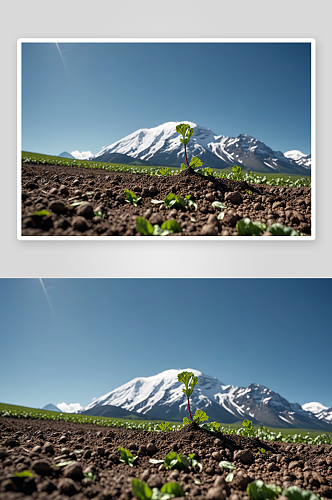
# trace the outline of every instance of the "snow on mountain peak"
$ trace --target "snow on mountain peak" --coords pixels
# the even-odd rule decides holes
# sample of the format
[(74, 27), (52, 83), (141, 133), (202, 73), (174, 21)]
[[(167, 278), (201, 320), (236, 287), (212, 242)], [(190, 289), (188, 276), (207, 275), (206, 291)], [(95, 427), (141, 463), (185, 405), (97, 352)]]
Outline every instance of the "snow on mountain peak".
[[(243, 168), (262, 173), (271, 171), (283, 173), (298, 173), (307, 175), (307, 170), (311, 169), (311, 157), (295, 150), (288, 152), (289, 158), (280, 151), (274, 151), (266, 145), (253, 137), (242, 133), (235, 137), (228, 137), (221, 135), (217, 135), (211, 130), (193, 122), (184, 120), (167, 122), (152, 128), (141, 128), (106, 147), (102, 148), (100, 152), (87, 158), (99, 162), (99, 158), (112, 154), (121, 154), (129, 156), (134, 159), (152, 162), (155, 166), (162, 165), (180, 168), (181, 162), (185, 162), (184, 147), (180, 140), (181, 136), (176, 131), (176, 126), (181, 123), (185, 123), (195, 130), (186, 148), (189, 161), (192, 156), (198, 157), (206, 167), (221, 169), (228, 168), (239, 164)], [(86, 154), (74, 150), (71, 154), (77, 158)], [(293, 159), (293, 153), (297, 153)]]
[(302, 408), (303, 410), (311, 412), (315, 414), (320, 413), (320, 412), (328, 409), (328, 407), (326, 407), (320, 403), (318, 402), (311, 402), (303, 405), (302, 404)]
[(307, 155), (298, 150), (291, 150), (284, 153), (284, 155), (285, 157), (290, 158), (294, 160), (298, 160), (306, 156), (308, 156)]

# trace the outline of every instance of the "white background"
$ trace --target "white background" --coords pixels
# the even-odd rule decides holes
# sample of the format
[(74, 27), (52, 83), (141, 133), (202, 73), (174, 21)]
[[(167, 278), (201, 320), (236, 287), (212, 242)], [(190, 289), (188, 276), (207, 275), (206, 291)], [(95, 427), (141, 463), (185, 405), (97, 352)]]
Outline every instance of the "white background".
[[(0, 277), (331, 277), (331, 184), (332, 178), (331, 152), (332, 144), (330, 119), (331, 113), (332, 40), (331, 27), (332, 2), (328, 0), (231, 0), (133, 0), (109, 1), (55, 0), (1, 0), (0, 11), (2, 22), (0, 51), (1, 55), (1, 105), (0, 134), (1, 142), (0, 183), (0, 232), (1, 244)], [(167, 38), (316, 38), (316, 138), (317, 180), (316, 212), (317, 216), (316, 241), (275, 241), (271, 238), (263, 238), (259, 241), (175, 241), (169, 238), (152, 241), (27, 241), (18, 241), (16, 235), (16, 191), (17, 180), (16, 157), (16, 39), (29, 37), (116, 38), (142, 37)], [(193, 73), (198, 70), (199, 78), (208, 78), (200, 68), (192, 67)]]

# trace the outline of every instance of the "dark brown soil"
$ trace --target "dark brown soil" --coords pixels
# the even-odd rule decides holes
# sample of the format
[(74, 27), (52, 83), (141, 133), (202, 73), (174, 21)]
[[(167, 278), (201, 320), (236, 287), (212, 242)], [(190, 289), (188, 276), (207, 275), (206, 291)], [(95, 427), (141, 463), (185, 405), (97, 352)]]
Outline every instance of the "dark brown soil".
[[(246, 488), (250, 482), (261, 479), (267, 484), (276, 484), (284, 488), (295, 485), (319, 494), (323, 498), (332, 499), (332, 446), (277, 443), (231, 435), (214, 433), (198, 428), (195, 424), (191, 424), (178, 431), (166, 433), (100, 427), (93, 425), (2, 417), (0, 421), (0, 493), (2, 500), (14, 500), (29, 496), (41, 500), (65, 500), (69, 495), (74, 500), (92, 499), (105, 500), (129, 500), (134, 499), (130, 481), (135, 477), (146, 482), (151, 487), (160, 487), (167, 482), (175, 481), (182, 485), (189, 500), (249, 500)], [(204, 468), (201, 473), (198, 468), (179, 471), (175, 470), (167, 471), (163, 465), (149, 463), (149, 458), (162, 459), (172, 450), (184, 455), (195, 453)], [(124, 447), (138, 457), (133, 468), (119, 461), (118, 447)], [(220, 460), (231, 461), (236, 467), (232, 482), (224, 481), (229, 471), (218, 466)], [(13, 479), (12, 473), (26, 471), (32, 472), (35, 476), (23, 480)], [(63, 467), (54, 467), (63, 460), (72, 460), (76, 464)], [(83, 473), (92, 471), (96, 478), (95, 482), (83, 477)], [(262, 454), (259, 448), (263, 448), (267, 451)]]
[[(268, 226), (277, 222), (300, 231), (304, 236), (311, 234), (311, 188), (291, 188), (260, 185), (250, 185), (244, 182), (202, 176), (188, 169), (175, 176), (159, 177), (140, 174), (117, 173), (73, 167), (48, 165), (22, 164), (22, 236), (140, 236), (136, 228), (136, 217), (140, 216), (159, 226), (167, 219), (176, 219), (184, 230), (175, 236), (238, 236), (235, 223), (246, 216), (253, 221), (261, 221)], [(191, 199), (199, 205), (197, 211), (192, 208), (166, 210), (164, 204), (158, 205), (151, 203), (152, 199), (162, 200), (171, 192), (182, 197), (191, 194)], [(124, 192), (125, 188), (135, 192), (141, 199), (137, 207), (126, 202)], [(222, 201), (227, 208), (224, 219), (220, 221), (216, 216), (221, 212), (210, 204), (214, 201)], [(52, 215), (32, 216), (33, 212), (47, 209)], [(86, 202), (86, 206), (69, 207), (73, 202)], [(94, 212), (100, 212), (105, 215), (104, 219), (95, 217)], [(246, 194), (248, 190), (252, 191), (251, 195)]]

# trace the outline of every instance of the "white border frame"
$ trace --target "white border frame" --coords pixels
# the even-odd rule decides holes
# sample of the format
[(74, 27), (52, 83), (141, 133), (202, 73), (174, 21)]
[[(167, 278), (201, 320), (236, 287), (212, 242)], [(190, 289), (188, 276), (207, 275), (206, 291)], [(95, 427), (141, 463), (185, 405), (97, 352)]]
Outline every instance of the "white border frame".
[(89, 240), (100, 241), (127, 240), (142, 241), (151, 240), (160, 242), (161, 238), (165, 241), (190, 241), (197, 240), (222, 241), (226, 240), (237, 241), (285, 241), (285, 237), (281, 236), (268, 237), (254, 236), (237, 237), (233, 236), (179, 236), (165, 237), (143, 236), (22, 236), (21, 231), (21, 168), (22, 134), (22, 43), (29, 43), (311, 43), (311, 155), (312, 159), (311, 178), (311, 235), (303, 237), (287, 237), (286, 241), (311, 241), (316, 239), (316, 40), (312, 38), (109, 38), (19, 38), (17, 42), (17, 240), (52, 240), (59, 240), (63, 241), (72, 240), (76, 241)]

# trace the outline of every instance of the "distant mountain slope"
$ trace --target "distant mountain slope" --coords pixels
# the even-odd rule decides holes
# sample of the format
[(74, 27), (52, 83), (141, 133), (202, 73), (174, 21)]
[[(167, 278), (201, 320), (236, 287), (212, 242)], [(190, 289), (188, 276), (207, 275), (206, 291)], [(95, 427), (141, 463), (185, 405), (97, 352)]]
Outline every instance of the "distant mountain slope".
[[(199, 382), (190, 398), (192, 410), (200, 409), (206, 412), (210, 421), (216, 421), (229, 424), (247, 419), (266, 426), (280, 428), (298, 428), (324, 430), (332, 431), (332, 425), (317, 418), (314, 413), (304, 410), (298, 403), (290, 403), (278, 394), (259, 384), (251, 384), (247, 387), (237, 387), (222, 384), (219, 380), (194, 369), (185, 369), (199, 377)], [(184, 416), (188, 416), (187, 405), (187, 399), (181, 390), (184, 386), (177, 381), (177, 376), (182, 370), (171, 369), (150, 377), (139, 377), (132, 380), (118, 388), (96, 399), (81, 411), (93, 410), (108, 405), (117, 406), (129, 411), (133, 411), (151, 418), (171, 420), (182, 420)]]
[(110, 152), (106, 152), (98, 156), (89, 158), (89, 160), (99, 162), (116, 163), (129, 165), (140, 166), (145, 166), (149, 167), (156, 166), (165, 166), (165, 164), (159, 164), (154, 162), (150, 162), (145, 160), (141, 160), (125, 154)]
[(320, 420), (327, 423), (332, 424), (332, 406), (330, 407), (326, 407), (320, 403), (316, 402), (313, 402), (302, 405), (302, 407), (305, 411), (309, 411), (313, 413)]
[(68, 158), (71, 159), (75, 159), (75, 157), (69, 153), (65, 151), (58, 155), (60, 157)]
[[(107, 417), (116, 418), (127, 418), (139, 420), (152, 420), (154, 417), (149, 416), (133, 411), (126, 410), (120, 407), (115, 406), (111, 405), (105, 405), (101, 406), (97, 406), (85, 411), (79, 411), (78, 413), (86, 415)], [(155, 418), (156, 420), (159, 418)]]
[(52, 404), (49, 404), (45, 406), (41, 409), (51, 411), (56, 411), (61, 413), (63, 411), (56, 406)]
[(187, 123), (194, 129), (194, 133), (187, 147), (189, 162), (192, 156), (198, 156), (204, 165), (216, 169), (223, 169), (238, 165), (244, 170), (250, 170), (263, 173), (285, 173), (305, 175), (310, 175), (311, 162), (308, 157), (304, 162), (302, 157), (296, 160), (291, 157), (287, 157), (280, 151), (274, 151), (263, 143), (248, 135), (240, 134), (235, 138), (231, 137), (219, 136), (210, 130), (189, 121), (182, 122), (167, 122), (156, 127), (148, 129), (141, 129), (104, 148), (97, 154), (89, 157), (89, 160), (102, 161), (101, 158), (106, 158), (109, 153), (118, 153), (149, 162), (155, 165), (166, 165), (180, 168), (181, 162), (185, 162), (184, 150), (183, 145), (180, 141), (180, 136), (176, 131), (176, 125), (180, 123)]

